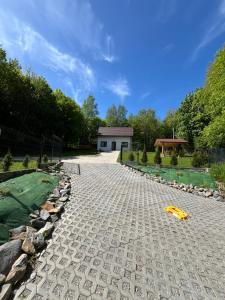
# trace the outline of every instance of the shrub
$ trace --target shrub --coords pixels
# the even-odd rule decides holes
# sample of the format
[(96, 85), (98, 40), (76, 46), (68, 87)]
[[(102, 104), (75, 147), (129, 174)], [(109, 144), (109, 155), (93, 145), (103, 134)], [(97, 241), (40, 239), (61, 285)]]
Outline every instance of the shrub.
[(8, 152), (4, 157), (2, 163), (4, 172), (10, 171), (9, 170), (9, 169), (12, 164), (12, 156), (10, 152)]
[(208, 155), (206, 153), (198, 151), (195, 151), (192, 156), (192, 166), (195, 167), (201, 167), (207, 164), (208, 160)]
[(170, 164), (172, 166), (177, 166), (178, 163), (177, 156), (174, 152), (171, 157)]
[(24, 158), (23, 162), (23, 166), (26, 168), (28, 168), (28, 166), (30, 159), (29, 155), (26, 155)]
[(130, 161), (134, 161), (135, 157), (134, 159), (134, 155), (133, 152), (130, 152), (128, 156), (128, 160)]
[(225, 185), (225, 163), (219, 163), (221, 164), (216, 164), (212, 165), (210, 172), (210, 173), (215, 179), (224, 183)]
[(143, 152), (141, 160), (143, 164), (146, 164), (148, 160), (147, 155), (146, 148), (145, 144), (144, 147)]
[(136, 159), (138, 165), (139, 163), (139, 151), (137, 151), (136, 154)]
[(161, 159), (160, 150), (157, 148), (154, 158), (154, 163), (157, 165), (161, 165), (162, 160)]
[(48, 163), (48, 156), (45, 154), (44, 153), (43, 160), (44, 163)]

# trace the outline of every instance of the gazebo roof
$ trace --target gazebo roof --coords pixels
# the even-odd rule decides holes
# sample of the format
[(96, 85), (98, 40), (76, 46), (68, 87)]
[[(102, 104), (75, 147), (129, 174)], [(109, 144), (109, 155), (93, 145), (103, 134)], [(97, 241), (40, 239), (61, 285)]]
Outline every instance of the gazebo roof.
[(164, 145), (167, 146), (172, 146), (181, 144), (185, 144), (189, 143), (185, 140), (183, 139), (157, 139), (155, 142), (154, 146), (160, 146)]

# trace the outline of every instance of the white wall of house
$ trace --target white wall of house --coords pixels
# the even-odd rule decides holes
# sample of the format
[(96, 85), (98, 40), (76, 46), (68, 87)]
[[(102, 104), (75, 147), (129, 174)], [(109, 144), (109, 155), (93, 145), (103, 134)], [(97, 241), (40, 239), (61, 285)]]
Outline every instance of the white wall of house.
[[(127, 143), (128, 148), (124, 148), (124, 150), (130, 150), (132, 141), (132, 137), (117, 137), (99, 136), (98, 139), (97, 145), (97, 149), (100, 151), (112, 151), (112, 142), (116, 142), (116, 149), (114, 150), (121, 150), (121, 144), (123, 143)], [(103, 142), (105, 142), (107, 143), (106, 147), (105, 144), (103, 147)]]

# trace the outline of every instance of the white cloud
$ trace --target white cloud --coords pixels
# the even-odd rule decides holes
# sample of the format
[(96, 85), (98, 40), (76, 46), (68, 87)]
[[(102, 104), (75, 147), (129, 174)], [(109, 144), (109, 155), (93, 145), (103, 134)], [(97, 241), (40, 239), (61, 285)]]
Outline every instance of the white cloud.
[(130, 96), (131, 93), (130, 88), (128, 84), (128, 81), (124, 78), (119, 78), (114, 81), (112, 81), (108, 82), (105, 86), (107, 89), (111, 91), (118, 96), (123, 100), (125, 97)]
[(104, 60), (110, 63), (114, 62), (116, 58), (112, 53), (113, 53), (114, 42), (113, 41), (112, 37), (108, 35), (106, 38), (106, 53), (102, 53), (102, 56)]
[(209, 27), (205, 33), (202, 40), (201, 41), (194, 51), (192, 56), (191, 59), (192, 61), (195, 60), (200, 50), (207, 46), (210, 43), (215, 39), (225, 32), (225, 0), (222, 0), (215, 16)]
[(39, 33), (27, 24), (20, 21), (12, 15), (0, 13), (0, 42), (10, 55), (8, 56), (16, 57), (22, 60), (25, 55), (31, 62), (45, 66), (55, 72), (73, 76), (73, 79), (77, 81), (77, 86), (79, 86), (86, 91), (91, 90), (95, 84), (95, 76), (94, 72), (90, 66), (79, 58), (59, 50), (59, 49), (48, 41)]
[(141, 95), (140, 99), (141, 97), (141, 100), (143, 100), (150, 96), (152, 94), (148, 91), (146, 92), (145, 92)]

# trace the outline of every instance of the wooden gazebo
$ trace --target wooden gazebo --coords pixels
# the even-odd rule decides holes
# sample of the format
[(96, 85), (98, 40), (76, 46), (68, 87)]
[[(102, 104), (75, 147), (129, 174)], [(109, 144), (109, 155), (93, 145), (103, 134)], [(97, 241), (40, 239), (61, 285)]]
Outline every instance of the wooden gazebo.
[(183, 139), (157, 139), (155, 142), (154, 146), (157, 147), (161, 147), (162, 151), (161, 153), (163, 157), (164, 155), (165, 157), (165, 153), (169, 151), (169, 149), (175, 149), (179, 145), (183, 145), (189, 143), (185, 140)]

